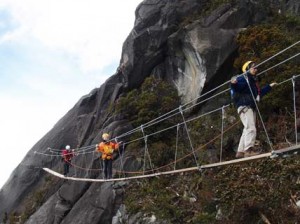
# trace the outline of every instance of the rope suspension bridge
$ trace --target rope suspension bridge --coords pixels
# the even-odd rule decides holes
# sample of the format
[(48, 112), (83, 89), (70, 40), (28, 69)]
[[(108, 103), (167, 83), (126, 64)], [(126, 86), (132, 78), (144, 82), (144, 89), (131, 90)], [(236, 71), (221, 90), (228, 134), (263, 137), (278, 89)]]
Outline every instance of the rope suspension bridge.
[[(120, 175), (116, 178), (108, 179), (97, 179), (96, 177), (103, 173), (103, 165), (95, 150), (96, 144), (74, 149), (75, 158), (70, 164), (76, 173), (72, 176), (65, 176), (49, 168), (43, 167), (42, 169), (54, 176), (64, 179), (76, 181), (96, 182), (121, 181), (146, 178), (193, 171), (201, 171), (205, 169), (246, 162), (266, 158), (284, 157), (290, 155), (297, 154), (300, 149), (300, 144), (298, 143), (297, 122), (296, 91), (296, 81), (300, 80), (300, 74), (292, 74), (291, 77), (277, 84), (282, 85), (292, 83), (293, 109), (294, 128), (294, 143), (289, 143), (289, 147), (274, 150), (269, 134), (263, 120), (261, 112), (257, 104), (256, 109), (261, 125), (266, 137), (266, 142), (270, 148), (270, 152), (266, 152), (261, 154), (245, 158), (223, 161), (223, 155), (224, 135), (230, 132), (240, 122), (238, 121), (225, 128), (226, 110), (231, 104), (225, 105), (218, 108), (188, 119), (185, 118), (185, 113), (198, 106), (224, 94), (229, 94), (229, 88), (223, 89), (231, 82), (228, 81), (214, 88), (189, 102), (150, 121), (140, 126), (120, 135), (111, 140), (121, 143), (118, 152), (118, 159), (114, 162), (118, 161), (119, 169), (114, 169), (114, 172)], [(172, 130), (176, 135), (176, 140), (174, 152), (174, 159), (169, 163), (156, 168), (152, 161), (149, 151), (149, 138)], [(194, 121), (219, 113), (221, 117), (221, 126), (220, 134), (216, 135), (204, 144), (199, 147), (195, 148), (192, 139), (188, 124)], [(143, 162), (138, 170), (124, 170), (124, 164), (125, 147), (139, 141), (143, 142), (144, 149), (141, 157)], [(220, 151), (218, 161), (208, 164), (202, 164), (199, 160), (199, 152), (207, 147), (220, 138)], [(146, 134), (146, 129), (167, 120), (175, 117), (180, 118), (181, 122), (148, 134)], [(186, 138), (189, 144), (190, 151), (186, 152), (182, 157), (178, 158), (179, 132), (186, 133)], [(42, 152), (34, 151), (35, 155), (51, 157), (51, 161), (57, 161), (55, 158), (61, 159), (61, 150), (49, 148)], [(177, 169), (178, 163), (187, 158), (193, 158), (196, 166)], [(259, 67), (264, 64), (300, 43), (300, 40), (257, 65), (254, 67)], [(257, 74), (259, 76), (299, 56), (300, 52), (265, 70)], [(126, 140), (135, 133), (139, 133), (142, 136), (131, 140)], [(251, 93), (255, 103), (256, 103), (253, 92)], [(80, 166), (78, 162), (80, 156), (83, 156), (79, 162)], [(245, 71), (241, 76), (247, 73)]]

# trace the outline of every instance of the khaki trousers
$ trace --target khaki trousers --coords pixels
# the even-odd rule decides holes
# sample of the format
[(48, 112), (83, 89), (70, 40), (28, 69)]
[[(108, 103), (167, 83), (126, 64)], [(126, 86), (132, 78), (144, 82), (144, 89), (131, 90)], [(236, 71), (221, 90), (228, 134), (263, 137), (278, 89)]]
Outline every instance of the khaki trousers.
[(256, 120), (256, 113), (253, 109), (249, 107), (242, 106), (238, 108), (238, 113), (242, 122), (244, 127), (242, 135), (240, 139), (240, 140), (238, 148), (238, 152), (244, 152), (249, 149), (249, 148), (254, 146), (256, 138), (257, 131), (256, 130), (255, 124)]

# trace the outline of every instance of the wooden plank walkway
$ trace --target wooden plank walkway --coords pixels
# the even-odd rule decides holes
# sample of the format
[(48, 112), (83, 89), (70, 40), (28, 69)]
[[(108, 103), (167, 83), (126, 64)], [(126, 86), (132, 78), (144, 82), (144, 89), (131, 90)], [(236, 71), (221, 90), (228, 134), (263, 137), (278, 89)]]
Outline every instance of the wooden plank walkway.
[(193, 167), (175, 170), (162, 172), (158, 172), (150, 174), (141, 175), (128, 177), (119, 178), (105, 179), (92, 179), (88, 178), (66, 177), (63, 175), (59, 173), (48, 168), (43, 168), (45, 171), (53, 175), (62, 179), (77, 181), (94, 182), (103, 182), (122, 181), (146, 178), (159, 176), (179, 173), (206, 169), (212, 168), (229, 165), (246, 162), (250, 162), (256, 160), (264, 158), (270, 158), (280, 156), (289, 153), (294, 153), (298, 151), (300, 151), (300, 144), (271, 152), (265, 153), (250, 157), (221, 162), (203, 165), (199, 167)]

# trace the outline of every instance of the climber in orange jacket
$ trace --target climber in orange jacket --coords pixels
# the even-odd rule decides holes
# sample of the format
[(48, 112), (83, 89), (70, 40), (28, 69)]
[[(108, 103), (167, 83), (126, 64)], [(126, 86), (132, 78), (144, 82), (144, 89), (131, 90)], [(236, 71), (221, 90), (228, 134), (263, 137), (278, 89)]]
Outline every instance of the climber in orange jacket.
[(102, 153), (102, 155), (101, 157), (104, 162), (104, 173), (105, 179), (111, 179), (112, 177), (112, 166), (113, 156), (113, 152), (119, 148), (119, 144), (111, 141), (109, 141), (110, 137), (110, 135), (106, 133), (105, 132), (102, 136), (103, 141), (97, 145), (96, 146), (96, 151)]

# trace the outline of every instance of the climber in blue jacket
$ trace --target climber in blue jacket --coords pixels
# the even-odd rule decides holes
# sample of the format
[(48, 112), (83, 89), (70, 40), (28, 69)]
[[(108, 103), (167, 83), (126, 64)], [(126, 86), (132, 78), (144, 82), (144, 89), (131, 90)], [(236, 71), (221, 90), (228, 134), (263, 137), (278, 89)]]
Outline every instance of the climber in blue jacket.
[(266, 87), (260, 88), (256, 77), (257, 71), (255, 62), (251, 61), (247, 61), (242, 67), (243, 74), (237, 77), (231, 79), (231, 89), (234, 93), (233, 100), (236, 107), (239, 115), (244, 127), (243, 132), (241, 136), (238, 148), (236, 155), (236, 158), (240, 158), (253, 156), (261, 153), (257, 151), (254, 146), (257, 132), (255, 123), (256, 121), (256, 103), (260, 102), (261, 98), (271, 90), (277, 83), (274, 82), (265, 86)]

